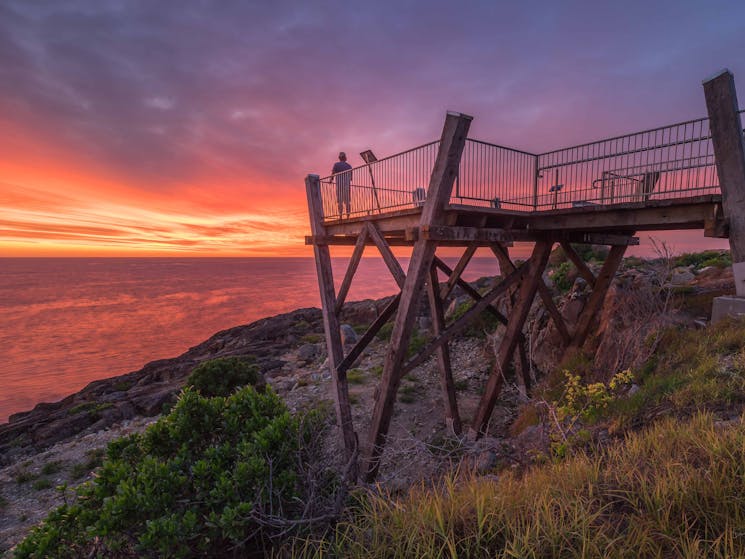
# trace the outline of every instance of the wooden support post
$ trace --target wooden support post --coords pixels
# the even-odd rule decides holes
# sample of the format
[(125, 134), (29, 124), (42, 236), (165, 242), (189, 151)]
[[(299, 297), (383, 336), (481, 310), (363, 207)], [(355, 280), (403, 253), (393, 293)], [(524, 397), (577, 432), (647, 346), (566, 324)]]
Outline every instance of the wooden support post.
[(380, 252), (383, 259), (400, 288), (404, 287), (406, 276), (400, 264), (391, 250), (388, 244), (380, 233), (376, 226), (371, 222), (366, 222), (366, 230)]
[(736, 296), (745, 297), (745, 145), (733, 74), (727, 70), (723, 71), (703, 83), (718, 176), (721, 190), (724, 216), (727, 221), (735, 282)]
[[(440, 378), (442, 393), (445, 404), (445, 416), (449, 429), (455, 434), (460, 434), (461, 426), (452, 371), (450, 355), (448, 344), (446, 343), (437, 348), (438, 363), (440, 370)], [(427, 283), (430, 309), (433, 327), (433, 333), (436, 337), (441, 334), (445, 328), (445, 322), (443, 306), (440, 296), (440, 292), (437, 269), (433, 263), (430, 269), (430, 277)]]
[[(531, 385), (530, 372), (530, 363), (527, 356), (526, 339), (524, 334), (520, 332), (516, 350), (518, 359), (520, 385), (525, 397), (529, 393)], [(516, 269), (509, 256), (508, 249), (503, 245), (498, 243), (490, 247), (499, 262), (500, 270), (504, 273), (510, 273)], [(514, 307), (515, 301), (515, 290), (513, 290), (510, 296), (510, 301), (511, 307)], [(545, 288), (542, 280), (539, 286), (539, 291), (542, 285)]]
[(465, 268), (477, 250), (476, 244), (472, 244), (467, 247), (464, 253), (459, 260), (455, 268), (449, 272), (449, 275), (446, 286), (441, 289), (440, 296), (441, 299), (446, 299), (452, 291), (460, 278)]
[(354, 362), (362, 353), (385, 323), (389, 320), (398, 307), (400, 300), (400, 292), (388, 304), (379, 316), (375, 320), (372, 324), (361, 337), (352, 349), (337, 367), (337, 371), (341, 371), (345, 372), (351, 367)]
[(569, 242), (563, 241), (562, 240), (561, 245), (566, 256), (573, 264), (582, 278), (589, 284), (591, 288), (594, 288), (596, 282), (596, 278), (592, 272), (587, 266), (586, 264), (573, 248)]
[[(336, 300), (330, 254), (328, 245), (313, 245), (322, 306), (322, 311), (328, 356), (328, 361), (334, 387), (337, 420), (343, 437), (347, 459), (352, 461), (352, 480), (357, 478), (357, 469), (355, 457), (357, 450), (357, 438), (354, 430), (349, 399), (346, 371), (338, 372), (337, 367), (343, 358), (343, 348), (338, 317), (336, 313)], [(319, 175), (308, 175), (305, 181), (312, 235), (325, 235), (323, 223), (323, 209)]]
[(348, 293), (353, 278), (355, 274), (364, 250), (368, 234), (367, 229), (363, 229), (359, 235), (344, 278), (338, 293), (335, 307), (335, 311), (338, 316)]
[(469, 431), (469, 438), (474, 440), (484, 433), (502, 387), (504, 379), (504, 372), (513, 354), (524, 324), (530, 310), (551, 250), (552, 243), (547, 241), (538, 241), (535, 246), (530, 261), (523, 266), (528, 266), (528, 270), (523, 277), (515, 304), (503, 339), (498, 351), (497, 360), (488, 380), (484, 393), (477, 409), (473, 425)]
[[(571, 342), (571, 337), (561, 314), (555, 304), (550, 290), (541, 277), (538, 286), (538, 293), (547, 311), (551, 317), (564, 344), (567, 345)], [(500, 267), (504, 267), (508, 270), (514, 269), (514, 265), (511, 261), (507, 251), (502, 245), (493, 245), (492, 250), (500, 261)]]
[[(376, 399), (365, 452), (366, 456), (366, 481), (373, 481), (377, 475), (380, 457), (390, 423), (393, 407), (401, 378), (401, 367), (406, 356), (410, 337), (414, 324), (420, 294), (428, 276), (436, 248), (436, 241), (420, 239), (415, 242), (402, 292), (398, 312), (395, 319), (388, 351), (385, 359), (380, 391)], [(451, 194), (472, 117), (456, 113), (448, 113), (443, 129), (437, 157), (432, 173), (426, 199), (420, 218), (420, 226), (443, 224), (444, 211)]]
[(467, 310), (464, 314), (451, 324), (439, 335), (434, 337), (421, 351), (408, 361), (401, 367), (400, 374), (402, 376), (421, 364), (441, 345), (448, 342), (454, 337), (464, 331), (467, 326), (482, 312), (489, 308), (492, 301), (505, 293), (514, 285), (522, 279), (528, 269), (528, 266), (522, 266), (489, 292), (479, 299), (475, 305)]
[(584, 343), (589, 333), (591, 327), (602, 307), (605, 297), (617, 270), (622, 260), (626, 249), (626, 245), (617, 245), (612, 247), (596, 280), (595, 286), (588, 300), (579, 317), (576, 328), (571, 340), (570, 347), (577, 348), (581, 347)]
[[(477, 302), (484, 298), (480, 293), (464, 280), (461, 278), (457, 278), (456, 285), (460, 286), (465, 292), (468, 295)], [(508, 323), (508, 319), (491, 304), (484, 309), (498, 319), (498, 321), (504, 325)], [(451, 277), (452, 277), (455, 272), (446, 265), (442, 260), (437, 257), (435, 257), (433, 262), (435, 266), (439, 268)]]

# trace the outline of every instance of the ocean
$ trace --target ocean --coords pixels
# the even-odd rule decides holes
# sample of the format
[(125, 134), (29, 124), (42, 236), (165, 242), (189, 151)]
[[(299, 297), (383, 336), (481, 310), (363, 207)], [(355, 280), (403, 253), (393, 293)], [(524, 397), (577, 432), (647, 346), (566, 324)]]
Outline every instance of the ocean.
[[(36, 403), (55, 401), (82, 388), (91, 381), (137, 370), (149, 361), (176, 356), (221, 330), (299, 308), (320, 305), (313, 258), (1, 258), (0, 266), (0, 423), (5, 422), (10, 414), (31, 409)], [(383, 297), (398, 291), (381, 258), (363, 258), (347, 300)], [(467, 268), (466, 280), (499, 273), (494, 258), (475, 258)], [(337, 287), (346, 269), (347, 258), (333, 259)]]

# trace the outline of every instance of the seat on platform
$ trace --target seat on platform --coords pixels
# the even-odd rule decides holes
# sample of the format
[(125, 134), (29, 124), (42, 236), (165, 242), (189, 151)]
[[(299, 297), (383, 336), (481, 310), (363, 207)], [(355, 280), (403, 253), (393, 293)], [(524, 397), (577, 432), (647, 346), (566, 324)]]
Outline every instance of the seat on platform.
[(652, 171), (650, 172), (646, 172), (638, 182), (636, 193), (637, 201), (647, 201), (654, 190), (661, 177), (661, 171)]

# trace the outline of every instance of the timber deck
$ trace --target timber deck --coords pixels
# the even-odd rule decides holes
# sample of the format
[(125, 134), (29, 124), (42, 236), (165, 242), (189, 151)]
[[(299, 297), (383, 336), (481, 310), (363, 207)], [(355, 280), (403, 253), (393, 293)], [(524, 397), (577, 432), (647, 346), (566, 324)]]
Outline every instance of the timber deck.
[[(335, 390), (337, 417), (350, 465), (357, 466), (358, 453), (363, 457), (361, 474), (368, 481), (376, 478), (401, 378), (433, 355), (437, 356), (446, 422), (454, 433), (466, 432), (473, 440), (484, 433), (513, 358), (518, 382), (527, 392), (532, 384), (523, 325), (537, 296), (555, 325), (565, 349), (582, 347), (590, 333), (627, 247), (638, 243), (637, 232), (668, 230), (703, 230), (704, 236), (730, 238), (736, 279), (743, 274), (741, 295), (745, 296), (745, 142), (732, 74), (725, 71), (703, 84), (709, 116), (684, 122), (538, 154), (467, 138), (472, 117), (448, 112), (440, 139), (378, 161), (370, 150), (362, 154), (365, 165), (330, 177), (306, 176), (311, 232), (305, 242), (313, 246), (321, 296), (329, 366)], [(447, 344), (483, 312), (489, 312), (506, 327), (472, 424), (464, 426), (460, 418)], [(341, 339), (339, 317), (365, 247), (377, 249), (400, 290), (346, 355)], [(394, 323), (367, 437), (360, 442), (352, 420), (346, 373), (387, 321)], [(576, 322), (567, 324), (543, 276), (552, 248), (558, 242), (592, 291)], [(497, 259), (504, 279), (487, 293), (479, 293), (460, 277), (478, 248), (487, 247)], [(426, 292), (433, 326), (428, 344), (414, 356), (407, 355), (421, 296)], [(608, 256), (597, 274), (590, 270), (574, 250), (573, 243), (608, 245)], [(474, 302), (463, 315), (447, 324), (443, 310), (444, 302), (458, 285)], [(332, 274), (330, 248), (339, 245), (355, 246), (338, 291)], [(515, 242), (534, 242), (532, 256), (520, 265), (510, 259), (509, 248)], [(464, 252), (452, 269), (436, 255), (438, 247), (461, 247)], [(406, 271), (390, 248), (394, 246), (413, 247)], [(510, 312), (505, 316), (494, 302), (506, 299)], [(448, 276), (445, 284), (438, 281), (440, 272)]]

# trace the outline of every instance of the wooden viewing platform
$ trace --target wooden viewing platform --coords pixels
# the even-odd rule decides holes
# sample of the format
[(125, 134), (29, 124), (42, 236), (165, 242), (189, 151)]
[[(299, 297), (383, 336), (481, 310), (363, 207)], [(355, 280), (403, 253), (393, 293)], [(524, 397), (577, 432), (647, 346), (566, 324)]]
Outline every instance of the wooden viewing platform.
[[(314, 246), (330, 368), (335, 388), (337, 417), (349, 459), (356, 463), (358, 450), (363, 456), (363, 477), (369, 481), (376, 477), (399, 385), (403, 376), (435, 353), (440, 369), (446, 421), (456, 434), (462, 431), (447, 344), (485, 310), (506, 326), (495, 363), (467, 436), (477, 439), (485, 430), (504, 381), (503, 373), (515, 356), (526, 389), (531, 385), (523, 327), (536, 295), (549, 313), (566, 348), (583, 346), (628, 245), (638, 244), (637, 231), (702, 229), (705, 236), (730, 238), (738, 295), (745, 295), (745, 144), (732, 73), (725, 71), (703, 83), (709, 117), (538, 154), (466, 138), (472, 117), (448, 112), (440, 140), (377, 161), (371, 152), (364, 153), (365, 165), (328, 178), (308, 174), (306, 181), (311, 230), (305, 242)], [(345, 356), (341, 337), (339, 316), (361, 257), (366, 246), (375, 246), (401, 290)], [(346, 373), (387, 321), (394, 322), (368, 435), (360, 444), (352, 421)], [(593, 290), (574, 328), (567, 326), (543, 277), (551, 249), (557, 242)], [(477, 292), (460, 277), (478, 247), (486, 247), (495, 255), (504, 279), (487, 294)], [(433, 326), (429, 343), (414, 357), (406, 357), (422, 293), (427, 292)], [(443, 302), (457, 285), (475, 300), (470, 310), (449, 324), (445, 321)], [(573, 249), (571, 243), (609, 245), (609, 254), (596, 276)], [(337, 292), (333, 281), (329, 246), (354, 245), (347, 271)], [(510, 258), (509, 247), (516, 241), (534, 243), (531, 258), (517, 267)], [(463, 254), (452, 270), (436, 254), (437, 247), (462, 247)], [(413, 247), (406, 272), (391, 250), (392, 245)], [(508, 317), (491, 304), (502, 296), (509, 296), (512, 303)], [(438, 280), (440, 271), (449, 279), (442, 285)]]

